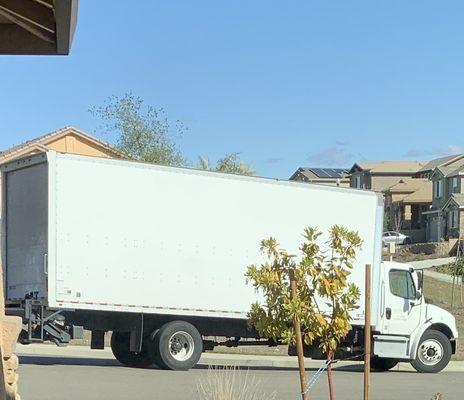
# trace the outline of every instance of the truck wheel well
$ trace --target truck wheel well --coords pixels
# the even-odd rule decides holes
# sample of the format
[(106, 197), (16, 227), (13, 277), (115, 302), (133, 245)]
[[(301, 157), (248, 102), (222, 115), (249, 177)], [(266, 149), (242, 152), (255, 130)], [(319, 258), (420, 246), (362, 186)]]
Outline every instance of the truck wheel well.
[(452, 331), (449, 327), (443, 324), (437, 323), (438, 324), (433, 324), (427, 329), (429, 330), (433, 329), (442, 333), (449, 339), (450, 339), (450, 342), (452, 350), (452, 354), (456, 354), (456, 340), (454, 340)]
[(429, 330), (431, 329), (439, 331), (449, 338), (450, 340), (453, 336), (451, 329), (447, 326), (443, 324), (437, 323), (438, 324), (433, 324), (428, 328)]

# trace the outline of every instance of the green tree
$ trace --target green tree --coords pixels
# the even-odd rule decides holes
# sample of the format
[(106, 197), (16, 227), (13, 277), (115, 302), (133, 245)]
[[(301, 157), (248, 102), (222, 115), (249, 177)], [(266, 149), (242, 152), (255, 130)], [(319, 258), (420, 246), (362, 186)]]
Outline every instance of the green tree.
[[(295, 318), (300, 321), (303, 341), (306, 345), (317, 345), (331, 359), (340, 342), (350, 332), (350, 311), (356, 309), (360, 293), (356, 285), (348, 282), (357, 251), (361, 246), (361, 239), (357, 233), (336, 225), (331, 228), (328, 242), (329, 252), (324, 251), (319, 245), (321, 232), (314, 228), (305, 228), (303, 236), (305, 240), (300, 247), (301, 254), (297, 262), (297, 257), (280, 248), (275, 238), (264, 239), (261, 243), (261, 248), (267, 259), (261, 266), (252, 265), (247, 268), (246, 278), (264, 297), (264, 304), (254, 303), (249, 314), (250, 321), (262, 336), (290, 344), (295, 344), (295, 333), (293, 325)], [(292, 299), (290, 293), (290, 270), (294, 271), (297, 289), (297, 299)]]
[(211, 162), (207, 159), (201, 156), (199, 156), (198, 162), (196, 166), (197, 168), (205, 170), (244, 175), (250, 176), (254, 174), (253, 168), (251, 164), (246, 163), (239, 159), (239, 153), (231, 153), (226, 155), (217, 161), (216, 165), (211, 165)]
[(98, 107), (94, 107), (89, 110), (93, 115), (101, 119), (104, 130), (108, 133), (116, 135), (116, 147), (130, 158), (135, 160), (173, 166), (183, 166), (186, 162), (177, 144), (176, 140), (181, 137), (185, 130), (184, 126), (180, 121), (176, 121), (174, 130), (165, 115), (163, 109), (145, 105), (141, 98), (130, 93), (126, 93), (123, 97), (113, 96), (109, 97), (104, 105)]

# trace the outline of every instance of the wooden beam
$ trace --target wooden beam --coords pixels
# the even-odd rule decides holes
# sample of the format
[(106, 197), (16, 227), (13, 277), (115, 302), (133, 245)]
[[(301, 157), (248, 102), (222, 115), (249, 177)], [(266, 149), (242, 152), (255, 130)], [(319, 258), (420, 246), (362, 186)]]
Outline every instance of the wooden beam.
[(65, 55), (69, 53), (77, 22), (78, 0), (54, 0), (55, 9), (54, 7), (56, 23), (56, 40), (57, 54)]
[(13, 24), (0, 24), (0, 54), (19, 55), (56, 55), (56, 48), (55, 44), (43, 40), (17, 25)]
[(0, 6), (0, 15), (1, 15), (20, 27), (36, 36), (45, 41), (51, 43), (55, 43), (55, 35), (32, 25), (30, 23), (11, 13), (6, 9)]
[(0, 0), (0, 9), (7, 11), (12, 15), (32, 25), (51, 33), (55, 33), (55, 19), (53, 9), (31, 0)]

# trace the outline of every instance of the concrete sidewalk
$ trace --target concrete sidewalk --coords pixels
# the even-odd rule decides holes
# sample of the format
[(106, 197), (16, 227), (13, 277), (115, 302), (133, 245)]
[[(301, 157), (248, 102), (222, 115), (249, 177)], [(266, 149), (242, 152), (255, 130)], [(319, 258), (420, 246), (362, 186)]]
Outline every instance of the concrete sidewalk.
[[(276, 356), (254, 355), (232, 354), (204, 353), (201, 358), (199, 364), (204, 365), (231, 365), (240, 367), (261, 368), (298, 368), (297, 358), (288, 356)], [(83, 346), (76, 346), (58, 347), (54, 345), (46, 344), (31, 344), (29, 345), (17, 345), (16, 352), (18, 356), (33, 357), (82, 358), (115, 360), (109, 348), (102, 350), (92, 350)], [(348, 361), (338, 361), (333, 368), (349, 369), (354, 371), (362, 369), (362, 362)], [(445, 371), (450, 372), (464, 372), (464, 362), (458, 361), (451, 361)], [(322, 365), (323, 361), (306, 359), (305, 364), (307, 369), (317, 369)], [(393, 370), (402, 371), (415, 371), (408, 363), (401, 363)]]
[(445, 265), (455, 261), (455, 257), (448, 257), (444, 258), (431, 259), (416, 261), (406, 263), (411, 265), (416, 269), (428, 269), (437, 266)]

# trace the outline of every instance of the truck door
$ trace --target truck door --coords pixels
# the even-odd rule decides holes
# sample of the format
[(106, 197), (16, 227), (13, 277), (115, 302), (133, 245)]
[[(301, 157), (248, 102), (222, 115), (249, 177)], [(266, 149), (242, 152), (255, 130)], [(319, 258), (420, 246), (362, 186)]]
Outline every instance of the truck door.
[(383, 315), (383, 334), (404, 335), (408, 336), (416, 329), (420, 322), (421, 314), (421, 305), (422, 299), (418, 300), (416, 298), (417, 291), (412, 274), (409, 269), (393, 268), (385, 271), (385, 288), (384, 293), (385, 297)]
[(7, 299), (24, 299), (25, 295), (29, 293), (38, 298), (46, 298), (46, 275), (47, 233), (48, 199), (48, 186), (47, 163), (41, 163), (6, 173), (5, 191), (6, 243), (6, 286)]

